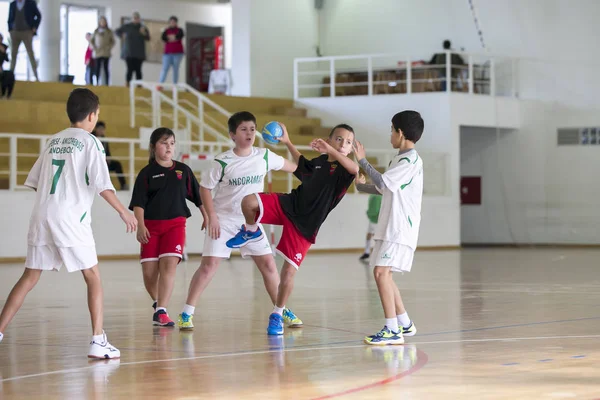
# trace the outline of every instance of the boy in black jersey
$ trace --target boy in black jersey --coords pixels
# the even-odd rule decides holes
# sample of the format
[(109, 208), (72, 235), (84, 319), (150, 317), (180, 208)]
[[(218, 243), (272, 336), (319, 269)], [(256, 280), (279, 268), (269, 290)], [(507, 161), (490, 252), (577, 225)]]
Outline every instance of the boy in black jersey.
[(152, 324), (162, 326), (174, 326), (174, 322), (169, 317), (166, 309), (173, 290), (177, 266), (181, 259), (184, 250), (186, 227), (186, 219), (192, 215), (186, 203), (186, 199), (194, 203), (201, 211), (206, 222), (205, 213), (200, 199), (199, 184), (191, 169), (185, 164), (172, 159), (174, 153), (175, 139), (174, 133), (169, 128), (158, 128), (152, 134), (150, 140), (150, 155), (149, 164), (140, 171), (136, 180), (129, 209), (133, 210), (138, 223), (137, 238), (141, 245), (141, 260), (144, 282), (147, 291), (154, 301), (155, 311)]
[(359, 166), (347, 157), (352, 151), (355, 136), (353, 129), (345, 124), (340, 124), (332, 130), (327, 141), (318, 138), (311, 143), (312, 148), (323, 155), (308, 161), (294, 146), (286, 134), (281, 140), (288, 148), (298, 166), (294, 174), (303, 183), (289, 194), (277, 194), (263, 193), (246, 196), (242, 202), (242, 209), (247, 223), (235, 237), (226, 242), (228, 247), (237, 248), (260, 239), (264, 235), (257, 223), (283, 225), (283, 232), (277, 250), (285, 259), (278, 292), (277, 302), (270, 317), (267, 333), (271, 335), (283, 335), (283, 324), (282, 313), (293, 287), (294, 276), (310, 247), (314, 243), (319, 229), (329, 213), (337, 206), (359, 171)]

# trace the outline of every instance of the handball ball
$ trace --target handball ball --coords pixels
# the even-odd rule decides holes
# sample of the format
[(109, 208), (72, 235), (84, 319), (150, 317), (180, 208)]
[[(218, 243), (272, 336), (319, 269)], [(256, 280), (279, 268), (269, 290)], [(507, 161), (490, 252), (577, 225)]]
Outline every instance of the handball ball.
[(283, 137), (283, 130), (281, 126), (278, 122), (272, 121), (265, 125), (262, 131), (262, 136), (266, 143), (271, 145), (275, 145), (279, 143), (279, 138)]

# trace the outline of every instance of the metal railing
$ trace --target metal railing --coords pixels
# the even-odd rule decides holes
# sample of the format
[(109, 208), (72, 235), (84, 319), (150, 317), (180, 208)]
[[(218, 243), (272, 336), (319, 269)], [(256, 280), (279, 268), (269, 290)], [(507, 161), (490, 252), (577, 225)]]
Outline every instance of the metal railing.
[[(19, 183), (18, 177), (27, 176), (35, 161), (46, 147), (48, 139), (53, 135), (7, 133), (0, 133), (0, 149), (8, 140), (8, 152), (0, 152), (0, 181), (4, 177), (8, 177), (8, 190), (14, 191), (27, 188)], [(450, 158), (448, 153), (421, 153), (425, 169), (424, 194), (431, 196), (448, 196), (452, 194), (453, 190), (450, 185)], [(147, 154), (139, 155), (141, 140), (125, 138), (102, 138), (101, 140), (111, 144), (112, 153), (123, 153), (119, 149), (115, 150), (118, 146), (127, 146), (126, 155), (113, 155), (110, 159), (120, 161), (126, 171), (123, 175), (130, 183), (131, 188), (137, 174), (136, 164), (147, 163)], [(187, 141), (177, 140), (177, 148), (188, 145), (207, 149), (206, 154), (214, 155), (232, 147), (234, 142), (211, 142)], [(387, 167), (395, 152), (390, 149), (368, 149), (367, 154), (373, 165), (381, 169)], [(289, 193), (296, 183), (293, 174), (275, 173), (267, 179), (269, 183), (277, 181), (286, 181), (286, 188)], [(291, 155), (285, 146), (279, 145), (273, 148), (274, 152), (291, 159)], [(296, 148), (308, 156), (315, 153), (310, 146), (300, 145)], [(29, 152), (19, 151), (24, 141), (37, 141), (38, 143), (28, 146)], [(8, 159), (7, 167), (3, 160)], [(26, 162), (19, 161), (23, 159), (29, 160)]]
[(301, 58), (294, 59), (294, 98), (334, 97), (353, 95), (362, 95), (371, 96), (384, 94), (401, 93), (407, 94), (423, 92), (459, 92), (495, 96), (505, 96), (516, 97), (518, 93), (517, 82), (517, 59), (505, 57), (482, 54), (445, 51), (435, 55), (443, 62), (434, 65), (424, 61), (416, 61), (404, 55), (390, 54), (357, 55)]
[[(226, 120), (230, 117), (231, 113), (188, 84), (182, 83), (177, 84), (152, 82), (133, 80), (130, 85), (130, 127), (144, 126), (144, 122), (138, 122), (139, 117), (145, 118), (145, 123), (153, 127), (168, 126), (176, 130), (184, 129), (188, 136), (184, 139), (188, 141), (197, 141), (204, 142), (209, 137), (218, 142), (230, 142), (227, 125), (205, 111), (210, 110)], [(147, 89), (150, 93), (149, 97), (136, 94), (136, 87)], [(194, 102), (180, 96), (184, 93), (189, 93), (195, 98)], [(145, 110), (137, 103), (148, 104), (150, 111)]]

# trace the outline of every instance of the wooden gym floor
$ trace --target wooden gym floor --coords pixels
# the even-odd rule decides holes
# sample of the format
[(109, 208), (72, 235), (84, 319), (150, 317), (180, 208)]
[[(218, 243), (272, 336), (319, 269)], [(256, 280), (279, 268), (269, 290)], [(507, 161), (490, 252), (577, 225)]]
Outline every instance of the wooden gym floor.
[[(85, 299), (85, 286), (80, 274), (45, 273), (8, 330), (0, 347), (0, 399), (125, 399), (148, 398), (186, 399), (313, 399), (336, 398), (361, 399), (515, 399), (600, 398), (600, 250), (528, 249), (470, 249), (461, 251), (417, 252), (412, 273), (397, 277), (408, 311), (420, 331), (402, 347), (374, 348), (362, 344), (363, 335), (376, 333), (382, 327), (382, 312), (371, 272), (352, 254), (310, 254), (297, 276), (295, 290), (289, 305), (305, 322), (304, 329), (288, 329), (282, 338), (269, 338), (265, 331), (271, 307), (259, 276), (250, 262), (238, 258), (225, 262), (198, 305), (195, 319), (196, 329), (191, 333), (151, 326), (151, 302), (144, 291), (139, 265), (132, 261), (101, 263), (105, 292), (105, 327), (110, 341), (122, 350), (122, 360), (89, 362), (86, 357), (91, 332)], [(175, 319), (181, 308), (189, 280), (199, 261), (194, 259), (180, 267), (169, 314)], [(21, 265), (1, 265), (0, 270), (0, 304), (4, 304), (9, 291), (22, 272)]]

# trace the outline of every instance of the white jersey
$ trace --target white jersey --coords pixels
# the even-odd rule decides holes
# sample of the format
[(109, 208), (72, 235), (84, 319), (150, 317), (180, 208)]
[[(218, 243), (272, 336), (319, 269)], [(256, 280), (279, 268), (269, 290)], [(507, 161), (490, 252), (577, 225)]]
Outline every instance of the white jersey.
[(264, 192), (264, 178), (269, 170), (280, 170), (284, 165), (284, 158), (266, 149), (253, 147), (250, 155), (245, 157), (237, 156), (232, 149), (216, 156), (211, 168), (202, 173), (200, 185), (205, 188), (213, 191), (214, 208), (219, 218), (236, 219), (244, 218), (241, 208), (242, 199), (247, 195)]
[(421, 219), (421, 209), (423, 190), (423, 163), (416, 150), (412, 150), (396, 155), (392, 160), (388, 169), (382, 176), (385, 185), (377, 227), (375, 232), (374, 239), (406, 245), (412, 249), (416, 250)]
[(91, 228), (91, 209), (95, 195), (105, 190), (114, 190), (110, 177), (102, 144), (87, 131), (76, 128), (69, 128), (51, 137), (44, 150), (37, 160), (29, 174), (25, 183), (26, 186), (36, 189), (36, 199), (30, 221), (28, 237), (28, 244), (32, 246), (53, 245), (57, 247), (91, 246), (95, 244)]

